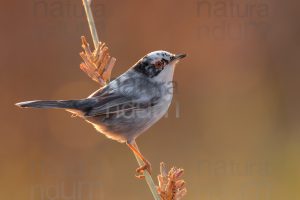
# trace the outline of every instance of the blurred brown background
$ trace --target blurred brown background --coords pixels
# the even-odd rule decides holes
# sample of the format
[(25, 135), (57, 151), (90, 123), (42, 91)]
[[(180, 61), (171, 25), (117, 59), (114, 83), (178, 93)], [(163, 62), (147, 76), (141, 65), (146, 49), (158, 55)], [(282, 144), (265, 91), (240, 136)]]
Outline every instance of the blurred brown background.
[[(108, 43), (112, 53), (118, 60), (112, 76), (118, 76), (145, 54), (154, 50), (162, 49), (177, 53), (185, 52), (189, 55), (177, 68), (175, 77), (178, 87), (169, 115), (138, 139), (142, 151), (152, 163), (156, 176), (160, 161), (184, 168), (189, 195), (184, 199), (219, 200), (294, 200), (300, 198), (300, 149), (299, 100), (300, 46), (299, 5), (296, 1), (264, 0), (259, 1), (227, 0), (212, 1), (190, 0), (139, 1), (135, 0), (103, 1), (97, 0), (93, 8), (100, 39)], [(42, 0), (20, 1), (1, 1), (0, 14), (0, 49), (1, 128), (0, 199), (13, 200), (108, 200), (124, 199), (128, 200), (153, 199), (145, 183), (134, 178), (134, 171), (137, 165), (134, 157), (127, 147), (97, 134), (92, 126), (77, 118), (71, 118), (69, 113), (56, 110), (21, 110), (13, 105), (19, 101), (37, 99), (68, 99), (85, 97), (98, 88), (79, 68), (80, 36), (85, 35), (91, 40), (85, 16), (80, 0)]]

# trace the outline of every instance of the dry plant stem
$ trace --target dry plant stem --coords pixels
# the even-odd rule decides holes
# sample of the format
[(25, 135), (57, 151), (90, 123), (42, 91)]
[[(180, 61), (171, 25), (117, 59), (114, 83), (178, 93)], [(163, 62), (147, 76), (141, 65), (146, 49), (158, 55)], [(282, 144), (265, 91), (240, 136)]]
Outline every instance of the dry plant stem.
[[(82, 0), (83, 2), (83, 6), (84, 6), (87, 17), (88, 22), (92, 37), (95, 49), (99, 48), (99, 40), (95, 24), (94, 19), (92, 14), (91, 5), (91, 1), (93, 0)], [(147, 170), (145, 170), (144, 173), (145, 179), (150, 189), (155, 200), (161, 200), (157, 192), (157, 190), (153, 180), (151, 176)], [(113, 58), (109, 64), (108, 67), (107, 74), (102, 74), (105, 76), (110, 76), (111, 70), (114, 64), (115, 60), (115, 58)], [(139, 166), (143, 166), (144, 164), (144, 162), (135, 154), (134, 154), (138, 162)], [(136, 145), (135, 141), (133, 145), (138, 149), (137, 144)]]
[(95, 24), (91, 8), (91, 4), (92, 0), (81, 0), (83, 1), (83, 5), (86, 13), (88, 22), (92, 37), (94, 45), (94, 46), (96, 49), (99, 44), (99, 40)]
[[(152, 194), (155, 200), (161, 200), (160, 196), (158, 195), (156, 186), (151, 176), (147, 170), (144, 170), (143, 174)], [(134, 154), (140, 167), (144, 166), (144, 162), (135, 154)], [(138, 146), (137, 146), (136, 142), (133, 142), (133, 144), (135, 147), (135, 148), (139, 150)]]

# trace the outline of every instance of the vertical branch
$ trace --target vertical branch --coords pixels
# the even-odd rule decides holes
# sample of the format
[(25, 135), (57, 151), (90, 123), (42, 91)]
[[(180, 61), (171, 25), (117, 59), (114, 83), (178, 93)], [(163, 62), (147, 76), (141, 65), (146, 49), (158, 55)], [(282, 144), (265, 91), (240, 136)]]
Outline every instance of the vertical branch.
[[(158, 194), (157, 191), (156, 185), (155, 184), (151, 176), (147, 170), (146, 170), (142, 173), (144, 173), (145, 179), (152, 194), (155, 200), (159, 200), (161, 199)], [(141, 168), (144, 164), (144, 162), (135, 154), (134, 154), (139, 165)], [(136, 148), (137, 150), (138, 148), (138, 147), (135, 141), (134, 140), (133, 144)]]
[(95, 49), (97, 48), (99, 44), (99, 40), (95, 24), (91, 8), (91, 4), (92, 0), (82, 0), (83, 4), (87, 17), (87, 19), (89, 26), (93, 41)]
[[(84, 8), (86, 13), (89, 26), (93, 41), (94, 45), (94, 48), (97, 49), (99, 44), (99, 40), (95, 24), (91, 8), (91, 4), (92, 0), (82, 0)], [(151, 176), (148, 171), (145, 170), (144, 173), (145, 179), (155, 200), (160, 200), (159, 194), (158, 194), (156, 186)], [(142, 160), (134, 154), (136, 158), (139, 165), (139, 166), (143, 166), (144, 164)], [(136, 144), (137, 143), (133, 144), (138, 148)], [(112, 68), (113, 67), (110, 67), (110, 71)], [(113, 57), (114, 61), (116, 60)]]

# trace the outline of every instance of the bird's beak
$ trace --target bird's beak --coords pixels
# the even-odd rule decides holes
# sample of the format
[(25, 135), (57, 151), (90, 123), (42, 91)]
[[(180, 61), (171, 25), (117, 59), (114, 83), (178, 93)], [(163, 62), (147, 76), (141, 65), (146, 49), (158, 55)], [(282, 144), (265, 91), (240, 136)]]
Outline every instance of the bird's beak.
[(186, 57), (188, 55), (184, 54), (178, 54), (174, 56), (172, 60), (173, 61), (179, 60)]

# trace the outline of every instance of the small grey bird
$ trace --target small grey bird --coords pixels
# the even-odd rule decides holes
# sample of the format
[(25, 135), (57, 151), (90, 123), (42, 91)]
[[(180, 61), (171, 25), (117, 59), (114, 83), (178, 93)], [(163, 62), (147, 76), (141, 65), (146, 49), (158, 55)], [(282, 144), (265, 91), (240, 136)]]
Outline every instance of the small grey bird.
[(138, 174), (146, 170), (151, 171), (150, 163), (145, 159), (136, 146), (135, 139), (144, 132), (165, 115), (171, 103), (173, 95), (173, 87), (172, 83), (175, 66), (180, 59), (184, 58), (187, 54), (180, 54), (176, 55), (165, 51), (155, 51), (148, 54), (142, 58), (128, 70), (110, 83), (96, 91), (86, 98), (77, 100), (57, 100), (49, 101), (40, 100), (21, 102), (15, 105), (24, 108), (53, 108), (64, 109), (82, 118), (93, 125), (97, 130), (112, 139), (128, 145), (132, 151), (144, 161), (145, 165), (137, 169)]

